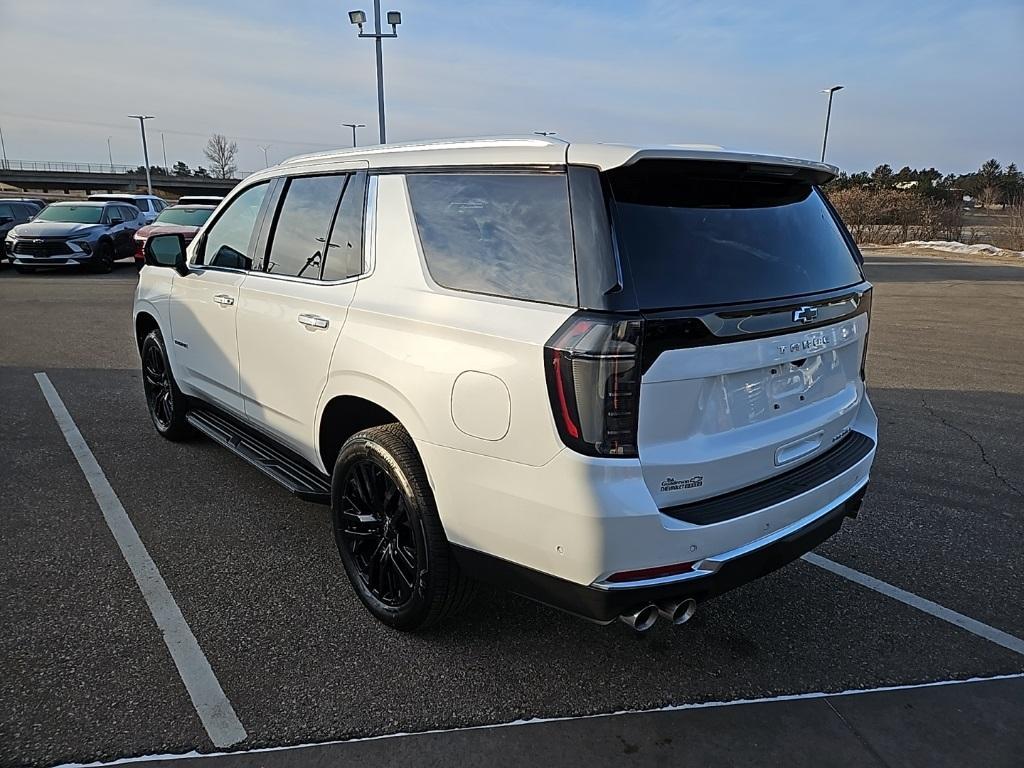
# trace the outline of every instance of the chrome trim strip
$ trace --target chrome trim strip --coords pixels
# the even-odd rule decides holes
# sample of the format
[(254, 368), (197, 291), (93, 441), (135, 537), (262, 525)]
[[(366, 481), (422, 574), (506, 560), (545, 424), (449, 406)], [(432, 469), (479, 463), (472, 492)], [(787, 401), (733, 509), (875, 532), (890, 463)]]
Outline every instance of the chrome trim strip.
[[(869, 478), (865, 479), (817, 510), (770, 534), (728, 551), (702, 559), (695, 564), (692, 571), (681, 574), (630, 582), (595, 582), (591, 586), (598, 589), (609, 591), (657, 586), (684, 582), (712, 575), (728, 562), (770, 545), (783, 538), (812, 524), (845, 502), (867, 485)], [(848, 471), (852, 471), (864, 461), (873, 458), (874, 450), (872, 453)]]
[(376, 259), (375, 249), (376, 245), (377, 205), (379, 178), (375, 175), (369, 175), (367, 181), (366, 205), (364, 213), (363, 254), (364, 260), (362, 277), (369, 276), (374, 272)]

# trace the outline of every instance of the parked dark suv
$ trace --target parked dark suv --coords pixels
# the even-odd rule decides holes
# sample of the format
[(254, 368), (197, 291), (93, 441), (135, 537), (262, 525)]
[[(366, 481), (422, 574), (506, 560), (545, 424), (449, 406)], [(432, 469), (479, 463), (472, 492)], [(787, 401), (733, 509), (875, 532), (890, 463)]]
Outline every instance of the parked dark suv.
[(41, 266), (64, 266), (87, 265), (97, 272), (109, 272), (115, 259), (134, 257), (134, 233), (144, 225), (142, 214), (132, 205), (114, 202), (87, 202), (57, 202), (47, 207), (30, 222), (13, 227), (5, 239), (7, 258), (19, 272), (30, 272)]
[(28, 202), (17, 200), (0, 200), (0, 262), (6, 255), (6, 239), (9, 232), (14, 226), (28, 222), (40, 211), (35, 205)]

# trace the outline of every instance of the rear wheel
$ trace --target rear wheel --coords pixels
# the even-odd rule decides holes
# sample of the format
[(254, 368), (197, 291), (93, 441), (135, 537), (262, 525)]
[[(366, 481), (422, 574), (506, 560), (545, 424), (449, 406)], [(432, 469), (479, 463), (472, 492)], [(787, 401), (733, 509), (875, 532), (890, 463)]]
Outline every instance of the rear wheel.
[(112, 271), (114, 258), (114, 252), (111, 243), (103, 241), (97, 244), (93, 254), (93, 259), (90, 263), (90, 266), (93, 271), (99, 273), (108, 273)]
[(345, 570), (359, 599), (378, 620), (398, 630), (425, 629), (466, 606), (475, 594), (475, 584), (461, 572), (451, 553), (421, 461), (410, 437), (399, 424), (390, 424), (361, 431), (345, 442), (336, 461), (332, 477), (332, 515), (336, 541)]
[(151, 419), (158, 433), (169, 440), (176, 441), (184, 439), (193, 434), (192, 427), (186, 422), (187, 402), (185, 396), (178, 388), (171, 371), (160, 331), (154, 329), (144, 339), (141, 351), (144, 389)]

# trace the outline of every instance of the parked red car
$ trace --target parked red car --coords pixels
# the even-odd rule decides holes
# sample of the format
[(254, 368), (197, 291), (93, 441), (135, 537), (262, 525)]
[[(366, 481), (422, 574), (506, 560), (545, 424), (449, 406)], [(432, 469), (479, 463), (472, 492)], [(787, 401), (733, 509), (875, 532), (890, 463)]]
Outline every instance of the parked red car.
[(144, 249), (147, 238), (155, 233), (168, 234), (182, 234), (187, 242), (190, 242), (215, 209), (216, 205), (174, 205), (166, 208), (162, 211), (153, 223), (138, 230), (134, 237), (135, 241), (135, 263), (140, 270), (144, 264)]

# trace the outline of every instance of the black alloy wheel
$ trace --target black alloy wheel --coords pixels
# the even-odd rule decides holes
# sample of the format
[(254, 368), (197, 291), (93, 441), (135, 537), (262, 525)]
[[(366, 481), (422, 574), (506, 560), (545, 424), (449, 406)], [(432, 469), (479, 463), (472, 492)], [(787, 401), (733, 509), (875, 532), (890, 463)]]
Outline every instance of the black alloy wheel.
[(158, 429), (164, 431), (170, 428), (173, 421), (173, 412), (174, 406), (170, 380), (161, 351), (157, 345), (149, 345), (145, 351), (143, 359), (143, 371), (146, 393), (152, 417)]
[(420, 456), (410, 435), (397, 422), (364, 429), (347, 439), (337, 455), (332, 475), (332, 521), (340, 558), (357, 597), (374, 617), (388, 626), (405, 632), (425, 629), (468, 606), (476, 591), (476, 582), (462, 573), (451, 551)]
[(93, 272), (105, 274), (111, 272), (113, 268), (114, 256), (114, 251), (112, 245), (106, 241), (102, 241), (96, 245), (92, 260), (89, 265)]
[(371, 459), (362, 459), (350, 464), (343, 479), (339, 510), (339, 535), (351, 553), (358, 576), (370, 594), (386, 606), (399, 609), (412, 598), (418, 580), (426, 564), (413, 527), (406, 502), (396, 483), (380, 465)]
[(169, 440), (180, 440), (192, 435), (192, 429), (186, 420), (187, 401), (184, 395), (178, 388), (171, 372), (161, 334), (158, 330), (153, 330), (144, 339), (140, 350), (142, 365), (143, 383), (148, 409), (153, 423), (158, 433)]

